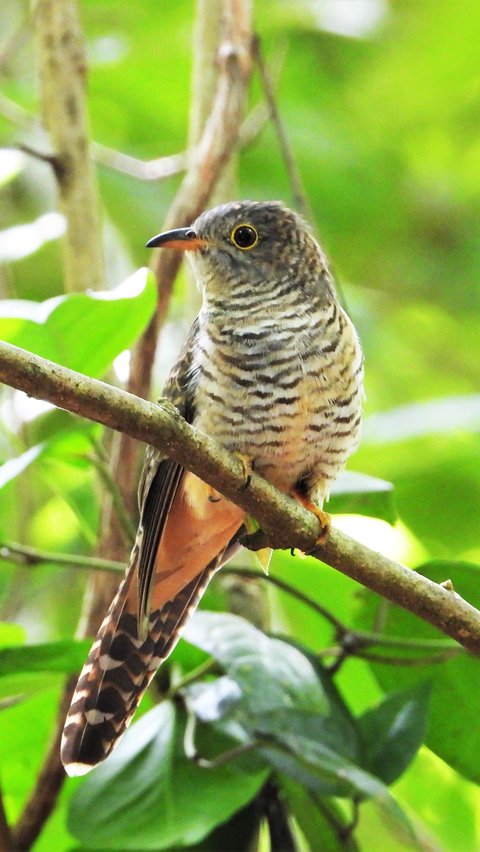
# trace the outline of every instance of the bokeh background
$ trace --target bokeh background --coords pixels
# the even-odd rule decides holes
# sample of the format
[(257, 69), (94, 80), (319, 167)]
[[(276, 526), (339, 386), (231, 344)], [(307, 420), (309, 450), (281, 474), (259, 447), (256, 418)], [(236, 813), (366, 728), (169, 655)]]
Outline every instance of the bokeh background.
[[(442, 559), (452, 566), (469, 563), (461, 593), (475, 595), (480, 558), (480, 8), (475, 0), (256, 0), (255, 23), (273, 76), (278, 107), (300, 171), (318, 235), (335, 271), (344, 302), (359, 331), (366, 355), (365, 437), (349, 468), (393, 483), (397, 522), (349, 515), (338, 518), (339, 525), (368, 544), (413, 566)], [(193, 2), (82, 0), (80, 10), (89, 48), (88, 103), (103, 213), (109, 286), (114, 287), (149, 260), (144, 243), (159, 230), (182, 175), (143, 181), (116, 168), (115, 151), (145, 161), (182, 153), (187, 145), (192, 66)], [(26, 316), (25, 307), (16, 313), (13, 300), (45, 301), (63, 292), (61, 253), (62, 220), (58, 215), (55, 182), (48, 166), (19, 150), (19, 142), (44, 151), (47, 143), (38, 126), (38, 91), (29, 11), (25, 3), (12, 0), (0, 7), (0, 297), (0, 335), (12, 340)], [(100, 504), (95, 467), (87, 461), (90, 446), (85, 433), (60, 433), (54, 452), (47, 411), (16, 393), (5, 392), (1, 405), (0, 460), (0, 535), (51, 552), (90, 553), (96, 541)], [(423, 748), (397, 788), (398, 797), (430, 838), (431, 848), (473, 850), (479, 847), (478, 771), (469, 763), (478, 743), (476, 669), (467, 670), (464, 685), (454, 692), (456, 669), (448, 676), (437, 710), (447, 716), (450, 700), (459, 713), (446, 750)], [(7, 561), (0, 565), (1, 618), (26, 628), (29, 641), (52, 640), (71, 635), (79, 615), (85, 575), (53, 566), (20, 569)], [(60, 681), (50, 683), (32, 698), (39, 723), (35, 730), (26, 702), (0, 738), (1, 771), (15, 812), (20, 805), (50, 725)], [(278, 198), (293, 205), (292, 189), (273, 124), (262, 122), (239, 155), (236, 197), (257, 199)], [(155, 374), (157, 393), (200, 302), (186, 271), (181, 272), (162, 334)], [(381, 673), (358, 661), (339, 678), (354, 711), (364, 710), (384, 690), (404, 681), (396, 670)], [(328, 639), (314, 618), (278, 593), (271, 593), (272, 627), (295, 635), (315, 649)], [(366, 602), (346, 579), (326, 570), (316, 595), (340, 613), (365, 619)], [(74, 848), (60, 808), (48, 832), (35, 849)], [(373, 817), (362, 826), (364, 849), (385, 849), (385, 836)], [(5, 740), (24, 724), (31, 729), (14, 767)], [(295, 579), (301, 589), (311, 590), (311, 566), (295, 564)], [(122, 355), (115, 360), (113, 380), (124, 381), (129, 359)], [(280, 555), (272, 568), (281, 577), (292, 577), (291, 564)], [(251, 86), (251, 109), (263, 98), (258, 77)], [(125, 347), (130, 345), (145, 319), (125, 332)], [(464, 760), (447, 761), (458, 737)], [(397, 623), (397, 633), (410, 633), (412, 622)]]

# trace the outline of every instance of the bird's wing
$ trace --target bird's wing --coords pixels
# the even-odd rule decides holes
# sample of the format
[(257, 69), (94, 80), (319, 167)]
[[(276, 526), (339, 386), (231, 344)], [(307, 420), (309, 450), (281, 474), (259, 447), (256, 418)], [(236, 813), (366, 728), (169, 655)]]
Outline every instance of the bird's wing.
[[(137, 536), (126, 575), (102, 624), (80, 676), (65, 725), (61, 751), (64, 766), (70, 775), (83, 774), (109, 755), (130, 723), (140, 700), (160, 664), (173, 649), (186, 622), (195, 609), (213, 574), (239, 548), (235, 540), (244, 516), (243, 512), (225, 500), (212, 504), (208, 487), (178, 464), (164, 457), (155, 449), (149, 447), (139, 489), (141, 517)], [(167, 382), (165, 393), (189, 421), (194, 420), (194, 392), (191, 372), (192, 358), (198, 326), (194, 323), (185, 348)]]
[[(159, 543), (173, 503), (178, 491), (184, 472), (182, 466), (176, 462), (162, 456), (160, 451), (148, 446), (139, 486), (140, 521), (131, 561), (137, 558), (138, 586), (138, 624), (142, 636), (148, 628), (151, 589)], [(185, 419), (191, 423), (195, 417), (194, 396), (194, 385), (192, 373), (192, 363), (198, 332), (198, 316), (193, 324), (183, 349), (167, 380), (162, 395), (174, 404)]]

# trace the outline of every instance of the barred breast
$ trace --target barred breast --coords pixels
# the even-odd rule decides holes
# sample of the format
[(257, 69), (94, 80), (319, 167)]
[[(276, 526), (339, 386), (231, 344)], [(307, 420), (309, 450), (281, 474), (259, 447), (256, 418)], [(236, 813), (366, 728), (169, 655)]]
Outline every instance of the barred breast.
[(284, 491), (299, 488), (322, 503), (327, 498), (330, 486), (358, 442), (361, 417), (362, 387), (362, 353), (353, 325), (335, 300), (320, 304), (304, 302), (297, 290), (288, 299), (278, 300), (278, 311), (270, 303), (263, 306), (253, 299), (230, 303), (228, 315), (213, 312), (201, 322), (194, 368), (196, 375), (196, 426), (223, 444), (226, 448), (253, 457), (255, 469)]

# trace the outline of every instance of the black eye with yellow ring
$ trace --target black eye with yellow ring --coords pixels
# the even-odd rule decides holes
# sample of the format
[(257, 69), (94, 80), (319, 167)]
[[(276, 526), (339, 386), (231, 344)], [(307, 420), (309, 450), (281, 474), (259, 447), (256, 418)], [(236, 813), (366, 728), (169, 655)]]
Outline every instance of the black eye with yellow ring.
[(259, 237), (257, 231), (252, 225), (246, 224), (240, 224), (233, 229), (231, 235), (231, 240), (236, 247), (242, 250), (248, 250), (253, 248), (258, 242)]

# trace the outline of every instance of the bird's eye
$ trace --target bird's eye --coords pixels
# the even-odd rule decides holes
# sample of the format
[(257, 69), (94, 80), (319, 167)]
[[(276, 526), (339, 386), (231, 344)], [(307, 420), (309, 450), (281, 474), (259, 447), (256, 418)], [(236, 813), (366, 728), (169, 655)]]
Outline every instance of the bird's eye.
[(259, 236), (255, 228), (251, 225), (246, 224), (242, 224), (235, 227), (232, 231), (230, 236), (231, 240), (236, 247), (242, 250), (248, 250), (253, 248), (258, 242)]

